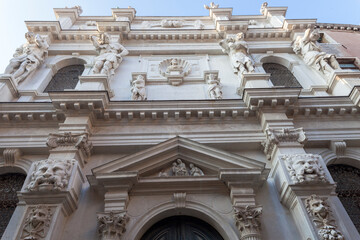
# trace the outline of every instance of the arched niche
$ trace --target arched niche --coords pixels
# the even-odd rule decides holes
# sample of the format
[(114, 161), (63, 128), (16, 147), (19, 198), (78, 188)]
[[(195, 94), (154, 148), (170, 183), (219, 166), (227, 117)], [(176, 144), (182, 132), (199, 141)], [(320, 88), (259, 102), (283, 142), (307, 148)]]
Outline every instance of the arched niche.
[(270, 79), (274, 86), (295, 87), (302, 87), (292, 72), (293, 66), (291, 62), (284, 58), (279, 57), (275, 56), (268, 56), (261, 59), (262, 66), (264, 70), (266, 73), (270, 73), (271, 75)]
[(19, 173), (22, 171), (18, 168), (19, 172), (14, 172), (0, 173), (0, 237), (2, 236), (12, 216), (19, 201), (17, 195), (17, 191), (20, 191), (24, 183), (26, 176), (24, 173)]
[(155, 224), (160, 221), (169, 217), (176, 216), (180, 215), (193, 217), (201, 220), (207, 223), (219, 233), (223, 239), (238, 239), (239, 237), (236, 232), (237, 230), (231, 227), (228, 219), (225, 219), (217, 213), (212, 209), (202, 204), (195, 202), (186, 202), (186, 208), (175, 208), (173, 202), (169, 202), (157, 206), (149, 210), (146, 215), (136, 220), (136, 222), (126, 233), (128, 239), (140, 240), (145, 233)]

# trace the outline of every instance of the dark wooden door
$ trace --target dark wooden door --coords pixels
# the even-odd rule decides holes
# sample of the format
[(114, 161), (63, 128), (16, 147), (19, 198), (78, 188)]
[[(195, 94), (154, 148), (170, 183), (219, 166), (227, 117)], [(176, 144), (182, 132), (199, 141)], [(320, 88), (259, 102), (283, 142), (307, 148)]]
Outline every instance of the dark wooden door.
[(152, 226), (144, 235), (140, 240), (223, 240), (219, 233), (211, 226), (207, 223), (199, 219), (193, 217), (185, 216), (174, 216), (162, 220)]

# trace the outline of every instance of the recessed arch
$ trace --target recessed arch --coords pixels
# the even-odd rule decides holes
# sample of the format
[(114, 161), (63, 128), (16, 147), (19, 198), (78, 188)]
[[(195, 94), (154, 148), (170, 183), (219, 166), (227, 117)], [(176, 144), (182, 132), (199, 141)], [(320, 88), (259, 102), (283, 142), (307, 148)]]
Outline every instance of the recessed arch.
[(233, 227), (228, 223), (227, 219), (225, 219), (217, 213), (212, 209), (200, 203), (187, 201), (185, 208), (175, 208), (174, 202), (169, 202), (161, 204), (149, 210), (145, 215), (140, 218), (136, 220), (136, 224), (127, 232), (127, 236), (129, 239), (140, 240), (143, 235), (155, 224), (160, 221), (168, 217), (180, 215), (194, 217), (199, 219), (207, 223), (213, 227), (224, 239), (239, 239), (239, 235), (237, 233), (235, 227), (235, 223)]

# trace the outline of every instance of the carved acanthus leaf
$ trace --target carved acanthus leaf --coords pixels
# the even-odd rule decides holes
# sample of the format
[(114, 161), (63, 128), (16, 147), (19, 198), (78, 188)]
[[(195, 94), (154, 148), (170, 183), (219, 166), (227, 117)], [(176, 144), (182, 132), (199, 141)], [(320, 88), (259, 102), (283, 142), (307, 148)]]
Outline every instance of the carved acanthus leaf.
[(336, 226), (334, 218), (332, 216), (331, 210), (325, 199), (320, 197), (316, 195), (312, 195), (305, 200), (305, 206), (310, 217), (311, 217), (313, 222), (318, 230), (318, 234), (321, 240), (326, 240), (330, 239), (333, 240), (343, 240), (344, 238), (341, 232), (337, 230), (337, 226)]
[(234, 215), (237, 227), (240, 232), (241, 236), (241, 239), (245, 239), (247, 237), (254, 237), (251, 239), (261, 239), (260, 231), (261, 229), (261, 224), (260, 220), (262, 212), (262, 206), (251, 206), (247, 205), (249, 206), (240, 206), (234, 207)]
[(92, 148), (92, 142), (88, 140), (88, 133), (74, 134), (70, 132), (67, 132), (63, 133), (50, 133), (48, 138), (47, 141), (47, 146), (54, 148), (68, 146), (73, 146), (78, 149), (82, 151), (87, 157), (90, 157)]
[(102, 240), (120, 240), (123, 234), (125, 233), (126, 229), (126, 225), (129, 219), (129, 218), (126, 213), (126, 211), (122, 211), (116, 212), (112, 211), (108, 213), (100, 213), (97, 215), (98, 223), (98, 228), (99, 238)]

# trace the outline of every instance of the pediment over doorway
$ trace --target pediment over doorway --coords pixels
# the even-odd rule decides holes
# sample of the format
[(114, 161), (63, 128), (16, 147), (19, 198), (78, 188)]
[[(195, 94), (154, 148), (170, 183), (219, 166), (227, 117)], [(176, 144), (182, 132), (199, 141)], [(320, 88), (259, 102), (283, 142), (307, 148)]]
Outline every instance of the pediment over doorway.
[(172, 169), (173, 164), (179, 159), (180, 159), (187, 169), (190, 176), (190, 163), (202, 170), (205, 175), (218, 175), (220, 169), (264, 169), (265, 163), (255, 159), (252, 159), (227, 152), (222, 150), (207, 146), (183, 137), (175, 137), (147, 149), (110, 162), (92, 169), (93, 175), (102, 174), (106, 174), (120, 172), (137, 172), (140, 177), (154, 177), (161, 176), (161, 172), (165, 176), (174, 176)]

